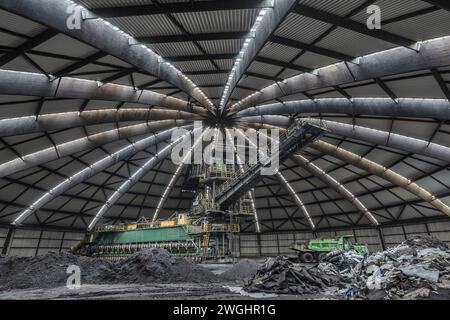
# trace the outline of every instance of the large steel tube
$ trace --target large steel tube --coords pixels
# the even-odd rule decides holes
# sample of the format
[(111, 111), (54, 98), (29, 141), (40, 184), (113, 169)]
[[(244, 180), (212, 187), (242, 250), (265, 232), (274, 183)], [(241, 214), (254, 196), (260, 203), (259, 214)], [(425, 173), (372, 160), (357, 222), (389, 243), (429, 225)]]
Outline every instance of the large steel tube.
[[(111, 207), (118, 201), (123, 194), (124, 194), (138, 182), (148, 171), (152, 170), (155, 166), (166, 158), (170, 155), (172, 150), (176, 143), (180, 142), (184, 138), (181, 135), (177, 140), (173, 141), (167, 146), (160, 151), (154, 156), (149, 159), (116, 189), (113, 193), (99, 210), (94, 217), (88, 226), (88, 230), (92, 230), (99, 220), (107, 211)], [(168, 196), (167, 191), (163, 196), (163, 198)], [(193, 132), (191, 131), (185, 135), (189, 135)], [(175, 175), (172, 180), (176, 179)], [(151, 220), (154, 221), (155, 219)]]
[(349, 83), (367, 80), (426, 69), (437, 68), (450, 65), (450, 36), (440, 38), (421, 42), (417, 46), (421, 49), (417, 52), (409, 48), (399, 47), (392, 49), (367, 55), (359, 58), (354, 63), (342, 62), (327, 66), (316, 70), (312, 73), (306, 73), (295, 76), (267, 87), (241, 100), (234, 104), (229, 108), (229, 112), (234, 113), (250, 107), (260, 105), (265, 102), (286, 96), (319, 89), (337, 86)]
[(196, 113), (202, 115), (207, 115), (207, 111), (204, 108), (192, 106), (186, 101), (148, 90), (137, 90), (133, 87), (109, 83), (101, 85), (96, 81), (69, 77), (62, 77), (50, 82), (45, 75), (36, 73), (12, 71), (8, 70), (0, 70), (0, 94), (66, 98), (117, 101), (162, 107), (170, 109)]
[(63, 129), (85, 126), (103, 123), (134, 121), (148, 121), (176, 119), (193, 120), (200, 120), (203, 118), (198, 115), (191, 113), (180, 111), (143, 108), (126, 108), (122, 109), (103, 109), (89, 110), (81, 112), (67, 112), (42, 114), (37, 117), (33, 116), (28, 116), (13, 118), (0, 119), (0, 136), (8, 136)]
[(335, 179), (320, 168), (314, 164), (306, 158), (300, 155), (294, 155), (293, 159), (313, 175), (321, 180), (330, 187), (335, 190), (351, 203), (361, 212), (365, 215), (372, 224), (377, 225), (379, 224), (377, 220), (373, 215), (368, 208), (365, 207), (359, 199), (344, 186)]
[[(212, 110), (213, 104), (196, 85), (171, 64), (166, 62), (158, 55), (144, 45), (137, 45), (133, 44), (134, 38), (122, 31), (105, 20), (97, 17), (91, 12), (72, 1), (64, 0), (48, 0), (44, 1), (26, 0), (2, 0), (0, 3), (0, 8), (11, 12), (47, 26), (69, 36), (79, 40), (124, 61), (161, 79), (171, 84), (185, 92), (206, 107)], [(72, 14), (79, 15), (78, 18), (83, 18), (79, 28), (68, 28), (68, 22)]]
[(450, 207), (448, 206), (426, 189), (421, 187), (409, 179), (373, 161), (367, 159), (342, 148), (321, 140), (317, 140), (312, 143), (311, 147), (355, 166), (380, 177), (408, 191), (432, 205), (445, 214), (450, 216)]
[(82, 151), (125, 138), (168, 129), (178, 126), (185, 125), (190, 122), (186, 120), (166, 120), (153, 123), (146, 123), (118, 128), (90, 135), (74, 140), (31, 153), (0, 164), (0, 177), (2, 177), (51, 161), (68, 156), (75, 153)]
[(354, 98), (350, 100), (343, 98), (327, 98), (324, 99), (289, 101), (282, 103), (276, 103), (248, 108), (233, 115), (234, 118), (248, 117), (253, 116), (276, 115), (303, 113), (323, 113), (357, 115), (367, 115), (416, 118), (430, 118), (443, 121), (450, 120), (450, 104), (448, 100), (444, 99), (426, 99), (404, 98), (395, 101), (391, 99), (383, 98)]
[(383, 145), (396, 149), (427, 156), (447, 162), (450, 162), (450, 148), (435, 143), (431, 143), (427, 141), (379, 130), (337, 122), (325, 120), (313, 119), (302, 119), (307, 122), (318, 125), (325, 125), (328, 132), (345, 137), (356, 139), (376, 144)]
[[(16, 225), (20, 224), (30, 215), (35, 211), (42, 207), (55, 198), (76, 185), (95, 175), (118, 162), (119, 162), (128, 158), (140, 151), (159, 143), (170, 139), (174, 130), (178, 128), (174, 128), (152, 135), (148, 136), (117, 150), (117, 151), (96, 161), (91, 165), (75, 173), (61, 182), (48, 189), (50, 190), (36, 200), (26, 209), (20, 213), (13, 223)], [(189, 129), (193, 126), (184, 126), (183, 129)]]

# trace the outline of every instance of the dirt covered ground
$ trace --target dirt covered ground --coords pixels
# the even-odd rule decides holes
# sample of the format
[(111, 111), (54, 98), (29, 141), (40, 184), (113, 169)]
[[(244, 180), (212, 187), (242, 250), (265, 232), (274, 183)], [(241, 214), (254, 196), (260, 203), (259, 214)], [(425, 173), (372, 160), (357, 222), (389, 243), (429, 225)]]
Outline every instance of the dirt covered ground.
[[(198, 266), (206, 270), (206, 274), (211, 274), (215, 275), (214, 281), (207, 283), (182, 282), (174, 283), (130, 283), (126, 284), (114, 283), (103, 283), (81, 282), (81, 289), (68, 289), (64, 284), (68, 276), (61, 271), (61, 278), (57, 286), (52, 286), (48, 283), (42, 286), (33, 285), (29, 288), (16, 288), (12, 287), (0, 289), (0, 300), (23, 299), (31, 300), (40, 299), (75, 300), (79, 299), (94, 300), (120, 300), (124, 299), (139, 300), (176, 299), (185, 300), (225, 300), (286, 299), (290, 300), (295, 299), (303, 300), (308, 299), (336, 299), (336, 297), (321, 295), (300, 296), (290, 295), (282, 295), (259, 293), (248, 293), (243, 290), (244, 280), (239, 276), (243, 274), (245, 280), (256, 266), (264, 262), (264, 259), (244, 259), (234, 264), (219, 264), (213, 263), (203, 264)], [(99, 264), (95, 263), (94, 266), (104, 268)], [(88, 279), (93, 280), (90, 275)], [(18, 283), (23, 284), (23, 280)]]
[[(387, 250), (366, 255), (359, 255), (353, 252), (337, 250), (329, 253), (318, 263), (309, 265), (300, 263), (291, 257), (283, 256), (265, 259), (238, 259), (235, 264), (196, 264), (179, 257), (173, 256), (161, 249), (144, 250), (134, 254), (125, 260), (114, 262), (79, 256), (66, 252), (47, 254), (33, 258), (15, 257), (0, 257), (0, 299), (190, 299), (240, 300), (245, 299), (296, 299), (303, 300), (334, 299), (391, 300), (414, 300), (419, 299), (450, 300), (450, 250), (444, 242), (428, 237), (417, 237)], [(80, 272), (81, 287), (72, 289), (67, 286), (67, 281), (70, 276), (67, 272), (68, 266), (78, 265)]]

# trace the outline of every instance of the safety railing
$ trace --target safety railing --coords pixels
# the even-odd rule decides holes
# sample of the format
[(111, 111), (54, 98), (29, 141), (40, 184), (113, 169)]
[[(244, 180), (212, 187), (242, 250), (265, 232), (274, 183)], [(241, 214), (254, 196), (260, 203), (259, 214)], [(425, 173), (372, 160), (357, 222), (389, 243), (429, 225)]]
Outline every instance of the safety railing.
[(207, 233), (216, 232), (227, 232), (236, 233), (240, 232), (240, 225), (238, 224), (213, 224), (209, 223), (203, 225), (203, 231)]

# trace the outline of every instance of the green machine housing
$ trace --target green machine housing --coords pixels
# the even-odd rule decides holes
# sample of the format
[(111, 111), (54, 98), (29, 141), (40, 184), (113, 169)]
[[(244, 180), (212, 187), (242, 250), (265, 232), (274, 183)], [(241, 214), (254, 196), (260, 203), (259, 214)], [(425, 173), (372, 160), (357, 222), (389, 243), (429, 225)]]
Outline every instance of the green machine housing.
[(75, 250), (80, 254), (103, 258), (110, 260), (118, 260), (126, 257), (142, 249), (155, 248), (163, 248), (173, 254), (189, 257), (192, 256), (198, 256), (201, 250), (203, 235), (204, 234), (202, 226), (187, 225), (187, 224), (160, 226), (153, 226), (149, 223), (138, 223), (133, 224), (110, 226), (105, 226), (98, 228), (81, 243)]
[(354, 236), (346, 235), (336, 238), (328, 238), (314, 239), (303, 241), (296, 241), (291, 244), (290, 248), (298, 253), (301, 261), (309, 263), (309, 262), (318, 261), (325, 255), (330, 252), (336, 250), (346, 250), (364, 254), (369, 252), (368, 246), (360, 244), (354, 244), (349, 240)]
[[(242, 165), (226, 164), (220, 161), (226, 157), (220, 157), (209, 164), (191, 164), (188, 169), (188, 173), (181, 190), (185, 192), (193, 193), (192, 207), (189, 211), (180, 213), (176, 212), (169, 218), (162, 220), (153, 219), (150, 221), (143, 217), (139, 220), (131, 223), (114, 225), (103, 225), (96, 227), (93, 233), (89, 235), (74, 249), (75, 253), (112, 260), (118, 260), (123, 259), (140, 250), (151, 248), (163, 248), (173, 254), (189, 257), (192, 261), (214, 259), (226, 262), (239, 255), (238, 235), (242, 223), (256, 223), (256, 210), (252, 186), (260, 180), (260, 169), (264, 166), (261, 161), (255, 164), (246, 163)], [(324, 133), (323, 128), (309, 125), (299, 121), (289, 128), (287, 132), (280, 135), (280, 159), (286, 158), (295, 151), (306, 146)], [(214, 140), (213, 145), (220, 144), (224, 142)], [(229, 137), (232, 141), (234, 146), (234, 137)]]

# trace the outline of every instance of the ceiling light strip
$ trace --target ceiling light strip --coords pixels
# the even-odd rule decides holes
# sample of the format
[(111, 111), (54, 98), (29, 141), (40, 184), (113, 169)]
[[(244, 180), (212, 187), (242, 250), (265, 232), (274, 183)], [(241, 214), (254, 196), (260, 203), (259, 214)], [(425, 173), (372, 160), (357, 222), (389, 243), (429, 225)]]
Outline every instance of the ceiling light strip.
[(152, 218), (152, 225), (158, 218), (160, 213), (164, 206), (165, 202), (167, 199), (168, 195), (172, 189), (180, 174), (184, 165), (191, 156), (193, 151), (196, 147), (202, 140), (207, 131), (211, 130), (209, 128), (202, 132), (200, 136), (189, 151), (182, 160), (182, 161), (178, 166), (175, 172), (165, 190), (156, 208), (156, 210)]
[(237, 72), (240, 67), (241, 63), (243, 60), (249, 46), (255, 39), (255, 35), (258, 30), (259, 29), (268, 10), (268, 8), (264, 8), (260, 10), (255, 22), (250, 31), (250, 36), (245, 39), (242, 47), (235, 61), (227, 80), (220, 102), (220, 108), (223, 109), (228, 99), (229, 95), (233, 89), (233, 81), (237, 82), (238, 72)]
[(153, 134), (147, 137), (132, 143), (107, 156), (106, 156), (65, 179), (60, 183), (53, 187), (39, 198), (32, 203), (29, 207), (20, 213), (16, 219), (11, 223), (14, 225), (19, 225), (31, 214), (42, 207), (55, 198), (75, 185), (82, 182), (102, 170), (126, 157), (131, 155), (136, 152), (156, 143), (160, 140), (164, 140), (177, 128), (173, 128), (161, 132), (157, 134)]
[(317, 176), (323, 176), (339, 189), (341, 194), (345, 195), (346, 198), (365, 214), (370, 221), (377, 226), (380, 224), (377, 220), (367, 207), (364, 206), (358, 198), (343, 185), (334, 178), (319, 167), (311, 162), (311, 161), (302, 156), (298, 154), (294, 157), (301, 161), (302, 165), (313, 170), (314, 173), (317, 173)]
[(120, 186), (108, 199), (105, 203), (100, 209), (95, 216), (89, 225), (87, 230), (92, 230), (99, 220), (109, 208), (113, 206), (118, 199), (125, 193), (136, 183), (142, 178), (145, 173), (152, 169), (155, 164), (159, 162), (158, 160), (163, 161), (167, 154), (175, 145), (183, 140), (183, 138), (192, 133), (192, 130), (190, 132), (178, 138), (174, 141), (169, 144), (148, 160), (124, 182)]
[[(44, 1), (26, 0), (2, 0), (0, 4), (1, 8), (42, 24), (83, 42), (134, 66), (179, 88), (198, 101), (209, 110), (214, 110), (214, 105), (201, 89), (181, 71), (145, 45), (140, 43), (129, 34), (104, 19), (97, 16), (85, 7), (71, 0), (48, 0)], [(80, 20), (79, 25), (68, 27), (71, 19)]]

